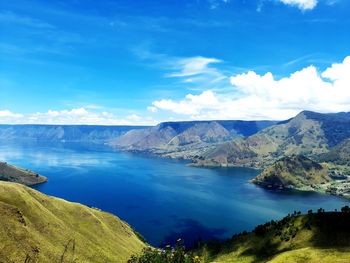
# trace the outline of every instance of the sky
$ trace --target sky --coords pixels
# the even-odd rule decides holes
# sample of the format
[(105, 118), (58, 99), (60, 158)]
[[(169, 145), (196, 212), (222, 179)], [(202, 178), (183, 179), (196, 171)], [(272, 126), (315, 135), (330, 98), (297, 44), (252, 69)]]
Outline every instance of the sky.
[(283, 120), (294, 116), (303, 110), (322, 112), (350, 111), (350, 0), (165, 0), (161, 1), (141, 0), (136, 1), (124, 0), (12, 0), (0, 2), (0, 123), (14, 124), (27, 123), (63, 124), (151, 125), (164, 121), (232, 119), (251, 120)]

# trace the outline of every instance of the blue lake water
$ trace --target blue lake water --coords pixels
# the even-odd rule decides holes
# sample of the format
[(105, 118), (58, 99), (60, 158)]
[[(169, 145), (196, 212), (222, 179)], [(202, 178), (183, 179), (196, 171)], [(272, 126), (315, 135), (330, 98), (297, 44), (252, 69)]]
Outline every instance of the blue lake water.
[(324, 208), (329, 211), (349, 203), (349, 201), (336, 197), (311, 193), (275, 192), (262, 189), (250, 183), (250, 179), (257, 175), (257, 171), (244, 168), (217, 168), (213, 169), (189, 167), (184, 161), (164, 159), (115, 151), (106, 146), (67, 143), (57, 144), (18, 142), (0, 142), (0, 160), (30, 169), (48, 177), (49, 181), (34, 188), (44, 193), (99, 208), (117, 215), (131, 225), (147, 239), (152, 245), (159, 245), (171, 243), (181, 236), (189, 243), (200, 238), (205, 239), (226, 238), (244, 230), (250, 230), (256, 225), (272, 219), (278, 219), (295, 210), (299, 210), (305, 212), (310, 209)]

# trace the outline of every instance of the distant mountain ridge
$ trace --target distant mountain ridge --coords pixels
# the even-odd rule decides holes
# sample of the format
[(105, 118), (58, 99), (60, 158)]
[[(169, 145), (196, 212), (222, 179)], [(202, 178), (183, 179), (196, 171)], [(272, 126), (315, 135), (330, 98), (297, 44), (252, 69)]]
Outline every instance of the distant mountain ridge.
[(117, 137), (120, 136), (133, 129), (138, 129), (145, 128), (145, 126), (110, 126), (88, 125), (35, 125), (30, 124), (26, 125), (0, 125), (0, 140), (24, 140), (47, 141), (51, 141), (56, 142), (60, 141), (75, 142), (91, 142), (104, 143)]
[(174, 157), (189, 158), (198, 154), (198, 149), (204, 149), (212, 146), (232, 139), (251, 135), (265, 128), (277, 123), (277, 121), (242, 121), (238, 120), (226, 121), (198, 121), (176, 122), (165, 122), (153, 127), (144, 129), (132, 130), (110, 142), (112, 146), (125, 150), (146, 151), (150, 151), (162, 155)]
[(225, 166), (229, 165), (250, 166), (260, 168), (265, 167), (282, 157), (294, 154), (301, 154), (309, 157), (316, 156), (326, 153), (332, 148), (350, 137), (350, 113), (338, 113), (326, 114), (304, 111), (291, 119), (266, 128), (257, 133), (246, 138), (243, 138), (223, 143), (203, 153), (196, 161), (198, 165), (214, 165)]

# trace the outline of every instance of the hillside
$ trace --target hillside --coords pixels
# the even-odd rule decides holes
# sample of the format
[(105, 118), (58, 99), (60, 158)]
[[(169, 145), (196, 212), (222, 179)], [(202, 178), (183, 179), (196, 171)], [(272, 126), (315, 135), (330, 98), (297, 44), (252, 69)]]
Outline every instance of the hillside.
[(214, 145), (233, 139), (252, 135), (261, 130), (276, 123), (272, 121), (192, 121), (187, 122), (167, 122), (161, 123), (155, 127), (130, 131), (114, 140), (109, 143), (114, 147), (125, 150), (142, 151), (149, 151), (164, 156), (179, 158), (192, 158), (202, 153), (204, 149), (210, 148)]
[(38, 141), (59, 142), (63, 141), (70, 142), (87, 142), (104, 143), (117, 137), (122, 135), (131, 130), (135, 130), (145, 128), (144, 126), (110, 126), (88, 125), (0, 125), (0, 140), (31, 140)]
[(278, 221), (273, 220), (264, 224), (256, 226), (252, 232), (243, 231), (242, 233), (236, 234), (229, 239), (224, 241), (212, 240), (214, 241), (199, 241), (196, 246), (188, 251), (185, 250), (182, 240), (180, 238), (174, 248), (168, 246), (163, 249), (157, 249), (149, 248), (142, 253), (139, 257), (132, 257), (131, 263), (152, 263), (156, 262), (169, 263), (181, 262), (196, 263), (259, 263), (268, 262), (273, 263), (320, 262), (324, 263), (337, 262), (349, 262), (350, 254), (350, 208), (346, 206), (341, 209), (341, 212), (326, 212), (321, 208), (314, 212), (310, 209), (306, 215), (302, 215), (301, 212), (295, 212)]
[(14, 182), (30, 186), (31, 185), (39, 184), (47, 181), (47, 178), (31, 171), (29, 170), (20, 168), (9, 164), (5, 162), (0, 162), (0, 181), (5, 181)]
[(328, 169), (317, 163), (303, 156), (297, 155), (292, 156), (284, 157), (277, 161), (272, 165), (267, 168), (255, 178), (251, 181), (254, 183), (269, 189), (283, 189), (287, 188), (300, 189), (312, 189), (321, 184), (329, 183), (332, 179), (328, 175)]
[(305, 111), (287, 121), (281, 122), (265, 129), (249, 137), (223, 143), (207, 151), (194, 161), (199, 165), (227, 165), (250, 166), (260, 168), (268, 166), (281, 157), (295, 154), (309, 156), (307, 157), (316, 156), (326, 153), (332, 148), (346, 139), (350, 138), (350, 113), (324, 114)]
[(249, 233), (244, 232), (233, 237), (225, 242), (214, 242), (207, 244), (205, 251), (202, 256), (207, 257), (209, 262), (223, 263), (228, 262), (269, 262), (273, 263), (282, 262), (348, 262), (350, 255), (350, 217), (349, 208), (344, 207), (344, 212), (325, 212), (321, 209), (316, 213), (310, 213), (307, 215), (300, 215), (297, 213), (290, 215), (279, 221), (272, 221), (256, 227), (253, 232)]
[(337, 145), (328, 152), (324, 154), (319, 156), (319, 160), (325, 162), (330, 162), (335, 163), (341, 165), (345, 165), (350, 166), (350, 139), (347, 139)]
[(139, 253), (145, 245), (128, 225), (113, 215), (75, 203), (71, 203), (57, 198), (47, 196), (23, 185), (7, 182), (0, 182), (0, 262), (94, 262), (125, 262), (133, 254)]

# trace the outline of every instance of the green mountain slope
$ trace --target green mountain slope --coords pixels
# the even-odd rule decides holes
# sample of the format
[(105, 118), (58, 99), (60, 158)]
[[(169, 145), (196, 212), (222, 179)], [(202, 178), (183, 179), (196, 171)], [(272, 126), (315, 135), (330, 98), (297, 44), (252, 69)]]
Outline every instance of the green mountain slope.
[(284, 157), (277, 161), (272, 165), (267, 168), (260, 174), (252, 180), (252, 182), (267, 188), (276, 189), (292, 188), (301, 189), (313, 189), (316, 185), (328, 183), (332, 180), (328, 175), (328, 169), (317, 163), (303, 156), (299, 155), (294, 155), (292, 156)]
[(100, 262), (125, 262), (133, 254), (139, 253), (145, 245), (128, 225), (113, 215), (75, 203), (68, 202), (61, 199), (47, 196), (23, 185), (7, 182), (0, 182), (0, 262)]
[(330, 162), (341, 165), (346, 165), (350, 166), (350, 139), (347, 139), (337, 145), (328, 152), (322, 155), (320, 155), (319, 160), (325, 162)]
[(258, 225), (252, 232), (242, 232), (225, 241), (221, 241), (199, 242), (197, 246), (189, 251), (185, 251), (180, 239), (174, 248), (168, 246), (164, 249), (156, 249), (150, 248), (145, 250), (140, 257), (134, 257), (130, 262), (137, 263), (246, 263), (261, 263), (265, 262), (278, 263), (290, 263), (303, 262), (318, 263), (349, 262), (350, 256), (350, 208), (346, 206), (341, 209), (341, 212), (326, 212), (321, 208), (314, 212), (310, 209), (307, 214), (302, 216), (300, 212), (295, 212), (278, 221), (271, 221), (262, 225)]
[(271, 262), (275, 263), (290, 262), (322, 262), (326, 263), (335, 262), (349, 262), (350, 256), (350, 212), (324, 212), (321, 210), (316, 213), (305, 215), (294, 214), (286, 217), (280, 221), (272, 221), (256, 227), (254, 231), (250, 233), (245, 232), (235, 236), (223, 243), (215, 242), (207, 244), (206, 249), (202, 250), (202, 258), (207, 259), (207, 262), (223, 263), (244, 262)]
[(295, 154), (309, 156), (307, 157), (316, 156), (326, 153), (333, 147), (350, 137), (350, 113), (324, 114), (305, 111), (299, 114), (295, 117), (289, 120), (267, 128), (249, 137), (228, 142), (219, 145), (207, 151), (195, 161), (198, 165), (227, 165), (250, 166), (261, 168), (269, 165), (281, 157)]
[(26, 185), (33, 185), (45, 182), (47, 181), (47, 178), (31, 171), (17, 167), (16, 167), (5, 162), (0, 162), (0, 181), (7, 181), (19, 183)]

